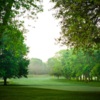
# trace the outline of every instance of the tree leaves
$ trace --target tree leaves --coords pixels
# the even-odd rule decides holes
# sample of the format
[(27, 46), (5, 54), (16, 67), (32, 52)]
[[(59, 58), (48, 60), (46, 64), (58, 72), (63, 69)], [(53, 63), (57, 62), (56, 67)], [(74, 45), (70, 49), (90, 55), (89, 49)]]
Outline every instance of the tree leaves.
[(55, 3), (54, 9), (57, 9), (57, 13), (56, 11), (55, 16), (61, 20), (61, 29), (62, 29), (60, 38), (58, 40), (61, 44), (66, 45), (72, 47), (74, 46), (76, 48), (80, 48), (80, 47), (88, 50), (88, 48), (94, 48), (94, 46), (99, 46), (100, 42), (98, 41), (100, 38), (100, 30), (99, 26), (100, 20), (99, 21), (100, 17), (100, 12), (99, 14), (100, 8), (100, 2), (97, 0), (50, 0)]
[[(62, 50), (56, 53), (54, 57), (50, 58), (47, 63), (51, 70), (51, 72), (54, 76), (55, 74), (57, 75), (61, 75), (65, 77), (67, 79), (76, 78), (80, 78), (78, 77), (82, 78), (84, 76), (86, 81), (91, 77), (98, 77), (99, 80), (100, 78), (100, 62), (99, 64), (100, 60), (100, 52), (99, 50), (95, 51), (93, 52), (95, 53), (89, 54), (91, 53), (86, 51), (85, 53), (82, 49), (78, 50), (78, 52), (77, 53), (73, 53), (73, 49), (69, 49), (71, 50)], [(82, 80), (84, 80), (83, 78)]]

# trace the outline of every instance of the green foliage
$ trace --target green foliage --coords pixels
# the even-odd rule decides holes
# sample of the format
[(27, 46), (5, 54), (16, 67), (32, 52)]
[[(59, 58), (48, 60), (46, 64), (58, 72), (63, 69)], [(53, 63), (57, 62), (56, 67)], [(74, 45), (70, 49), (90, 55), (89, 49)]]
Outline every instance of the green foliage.
[(27, 68), (29, 61), (26, 59), (22, 58), (18, 58), (13, 55), (12, 52), (8, 51), (5, 50), (5, 52), (4, 50), (2, 55), (0, 55), (0, 77), (12, 78), (13, 76), (13, 78), (18, 77), (25, 76), (29, 73), (27, 73)]
[(49, 67), (50, 73), (49, 71), (50, 74), (58, 77), (59, 78), (62, 74), (62, 67), (59, 59), (56, 55), (55, 57), (49, 58), (47, 62), (47, 66)]
[(6, 85), (6, 82), (7, 78), (11, 78), (26, 76), (28, 74), (27, 69), (27, 67), (29, 63), (28, 59), (26, 58), (25, 57), (28, 51), (28, 49), (26, 45), (24, 43), (24, 38), (22, 32), (18, 30), (18, 29), (11, 26), (7, 26), (9, 27), (6, 27), (6, 29), (1, 40), (0, 51), (0, 77), (4, 78), (5, 82), (4, 84)]
[(30, 61), (30, 63), (28, 67), (29, 74), (39, 74), (37, 75), (42, 74), (47, 74), (48, 72), (48, 70), (46, 65), (43, 61), (42, 63), (42, 60), (37, 58), (32, 58)]
[(74, 46), (76, 48), (80, 48), (80, 47), (88, 50), (88, 48), (92, 48), (96, 47), (96, 48), (100, 46), (100, 24), (99, 26), (100, 22), (100, 1), (98, 0), (50, 0), (55, 3), (54, 9), (56, 9), (57, 10), (55, 14), (55, 17), (61, 20), (61, 29), (62, 29), (60, 38), (57, 40), (61, 43), (65, 45), (73, 47)]
[(41, 0), (0, 0), (0, 33), (0, 78), (1, 76), (4, 80), (4, 85), (6, 85), (6, 82), (7, 78), (16, 77), (22, 77), (22, 76), (26, 77), (27, 73), (28, 75), (27, 67), (29, 63), (29, 61), (26, 57), (26, 56), (28, 52), (28, 48), (25, 44), (24, 42), (24, 38), (25, 38), (23, 34), (25, 31), (24, 32), (23, 22), (20, 22), (20, 20), (18, 20), (19, 17), (25, 14), (27, 14), (28, 19), (30, 17), (34, 18), (38, 12), (42, 11)]
[(23, 77), (27, 77), (28, 73), (28, 70), (29, 60), (25, 58), (19, 58), (21, 59), (17, 58), (19, 59), (18, 64), (18, 70), (17, 77), (19, 78), (25, 76)]
[(13, 56), (11, 52), (5, 50), (5, 52), (4, 50), (2, 55), (0, 55), (0, 77), (6, 77), (11, 78), (13, 75), (13, 77), (17, 75), (18, 70), (17, 69), (17, 65), (15, 57)]
[[(6, 1), (0, 0), (0, 6), (1, 4), (0, 11), (0, 16), (1, 16), (0, 20), (0, 24), (4, 24), (5, 26), (9, 21), (13, 20), (11, 19), (17, 16), (18, 17), (23, 15), (28, 12), (27, 16), (30, 17), (34, 18), (36, 16), (37, 12), (38, 12), (42, 11), (41, 0), (4, 0)], [(13, 21), (15, 20), (14, 18)]]
[(93, 76), (97, 76), (97, 80), (99, 80), (100, 78), (100, 51), (96, 50), (98, 51), (95, 51), (94, 56), (94, 66), (92, 70), (91, 69), (91, 73)]
[[(54, 57), (55, 58), (50, 58), (48, 61), (48, 66), (50, 67), (51, 71), (51, 73), (55, 74), (54, 73), (58, 74), (57, 73), (63, 76), (67, 79), (75, 78), (79, 80), (80, 78), (80, 80), (91, 81), (93, 80), (93, 77), (96, 77), (97, 80), (100, 80), (100, 69), (99, 71), (100, 67), (100, 52), (99, 50), (95, 50), (94, 53), (90, 54), (92, 53), (86, 51), (85, 53), (82, 49), (78, 50), (78, 52), (74, 53), (73, 54), (73, 49), (69, 49), (71, 50), (62, 50), (56, 53)], [(57, 62), (58, 61), (60, 62)]]

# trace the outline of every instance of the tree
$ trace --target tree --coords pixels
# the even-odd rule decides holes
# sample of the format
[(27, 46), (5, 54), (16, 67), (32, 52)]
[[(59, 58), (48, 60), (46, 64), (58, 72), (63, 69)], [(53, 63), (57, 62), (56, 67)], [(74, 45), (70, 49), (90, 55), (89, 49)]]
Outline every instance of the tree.
[(72, 75), (72, 71), (74, 63), (73, 65), (73, 57), (72, 50), (62, 50), (58, 52), (60, 54), (61, 60), (61, 64), (63, 68), (63, 72), (62, 70), (63, 76), (67, 79), (71, 79)]
[(30, 61), (30, 63), (28, 67), (29, 71), (29, 74), (39, 74), (37, 75), (42, 74), (47, 74), (47, 68), (45, 63), (43, 63), (41, 59), (36, 58), (32, 58)]
[(100, 47), (100, 12), (99, 14), (100, 8), (100, 0), (50, 0), (55, 3), (54, 9), (58, 10), (57, 11), (55, 14), (56, 18), (60, 19), (61, 21), (61, 29), (62, 29), (60, 38), (57, 40), (61, 43), (65, 45), (73, 47), (74, 46), (76, 48), (80, 48), (80, 47), (88, 50), (88, 48), (96, 48)]
[(9, 25), (11, 25), (18, 28), (18, 29), (22, 31), (24, 30), (22, 26), (23, 22), (22, 24), (22, 21), (19, 20), (19, 16), (20, 18), (23, 14), (23, 18), (25, 14), (29, 19), (29, 17), (33, 18), (36, 17), (37, 13), (41, 11), (42, 11), (41, 0), (7, 0), (3, 1), (5, 0), (0, 0), (0, 6), (1, 4), (0, 9), (0, 44), (4, 43), (2, 42), (4, 41), (1, 41), (6, 30)]
[(35, 14), (36, 16), (37, 12), (42, 11), (41, 0), (7, 0), (3, 1), (5, 0), (0, 0), (0, 6), (1, 4), (0, 9), (0, 24), (7, 25), (10, 19), (11, 19), (17, 16), (17, 15), (20, 16), (23, 14), (24, 14), (28, 11), (29, 11), (27, 15), (29, 17), (35, 18), (34, 17)]
[(4, 80), (4, 85), (8, 84), (7, 83), (7, 78), (12, 78), (19, 77), (17, 78), (24, 76), (26, 77), (27, 73), (28, 75), (27, 69), (29, 62), (29, 60), (25, 57), (28, 51), (28, 49), (26, 45), (24, 43), (24, 38), (22, 32), (20, 31), (16, 28), (9, 26), (6, 30), (4, 35), (3, 36), (3, 40), (2, 38), (3, 44), (1, 44), (0, 57), (0, 78), (1, 76)]
[(49, 58), (47, 62), (47, 66), (49, 67), (50, 73), (49, 71), (50, 74), (55, 76), (59, 78), (61, 75), (62, 77), (62, 68), (60, 60), (56, 55), (55, 57)]
[(7, 85), (7, 78), (12, 78), (19, 77), (17, 78), (24, 76), (25, 78), (28, 73), (27, 70), (28, 63), (29, 65), (29, 60), (24, 58), (20, 58), (20, 59), (16, 57), (11, 53), (13, 52), (7, 51), (5, 50), (1, 56), (0, 54), (0, 78), (1, 76), (4, 80), (4, 85)]
[(95, 50), (93, 57), (94, 61), (94, 63), (93, 61), (94, 65), (91, 71), (91, 75), (97, 78), (98, 82), (100, 79), (100, 51), (99, 50)]
[(27, 58), (26, 57), (28, 50), (27, 46), (25, 45), (24, 40), (25, 37), (23, 35), (24, 31), (23, 30), (23, 23), (18, 20), (19, 17), (24, 14), (27, 14), (28, 17), (30, 17), (34, 18), (36, 16), (37, 12), (42, 11), (41, 2), (41, 0), (0, 0), (0, 33), (0, 78), (1, 76), (4, 80), (4, 85), (6, 85), (6, 82), (7, 78), (15, 77), (19, 77), (26, 76), (28, 72), (27, 71), (27, 67), (29, 62)]

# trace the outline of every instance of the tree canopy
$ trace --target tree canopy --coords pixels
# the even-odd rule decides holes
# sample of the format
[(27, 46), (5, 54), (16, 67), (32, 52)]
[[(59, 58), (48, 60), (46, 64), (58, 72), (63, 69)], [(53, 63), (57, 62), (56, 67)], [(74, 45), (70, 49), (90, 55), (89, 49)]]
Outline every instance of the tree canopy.
[(78, 53), (73, 53), (73, 49), (69, 49), (71, 50), (62, 50), (56, 53), (55, 56), (49, 59), (48, 60), (47, 64), (49, 68), (51, 76), (52, 75), (54, 75), (58, 77), (61, 76), (63, 76), (67, 79), (74, 79), (86, 81), (100, 80), (100, 69), (99, 71), (100, 67), (100, 52), (99, 50), (95, 50), (93, 54), (92, 55), (88, 52), (84, 52), (84, 51), (80, 49), (79, 51), (78, 49)]
[(28, 68), (29, 60), (27, 58), (28, 48), (24, 42), (25, 36), (24, 38), (24, 33), (25, 33), (22, 21), (19, 20), (19, 17), (23, 15), (23, 16), (26, 15), (26, 16), (34, 18), (38, 12), (42, 11), (41, 0), (0, 0), (0, 78), (1, 76), (4, 80), (4, 85), (8, 84), (7, 83), (7, 78), (13, 78), (18, 77), (18, 78), (23, 76), (26, 77), (28, 73)]
[(31, 60), (30, 58), (30, 62), (28, 68), (29, 74), (34, 75), (32, 74), (36, 75), (34, 74), (38, 75), (47, 74), (48, 72), (48, 70), (46, 64), (40, 59), (36, 58), (32, 58)]
[(87, 48), (85, 49), (91, 48), (95, 48), (100, 47), (100, 0), (50, 0), (55, 3), (54, 9), (56, 9), (55, 17), (61, 20), (61, 29), (62, 29), (60, 38), (57, 40), (61, 43), (68, 46), (72, 47), (81, 48), (79, 47), (83, 48)]
[(0, 46), (1, 47), (0, 50), (0, 78), (1, 76), (4, 80), (4, 85), (6, 85), (6, 82), (7, 78), (12, 78), (25, 76), (25, 78), (28, 73), (27, 68), (27, 67), (29, 63), (29, 60), (24, 56), (26, 56), (28, 52), (28, 48), (27, 47), (24, 43), (24, 40), (23, 33), (16, 28), (14, 28), (10, 26), (5, 28), (7, 29), (6, 30), (4, 34), (3, 35), (2, 40), (1, 38), (2, 44)]
[[(42, 10), (41, 3), (40, 4), (41, 0), (0, 0), (0, 6), (1, 4), (0, 9), (0, 23), (3, 24), (1, 23), (6, 24), (7, 24), (11, 18), (13, 18), (17, 16), (18, 14), (19, 16), (18, 17), (25, 14), (25, 12), (29, 11), (27, 12), (29, 13), (25, 16), (29, 16), (34, 17), (34, 15), (38, 14), (36, 13)], [(14, 18), (13, 20), (15, 20)]]

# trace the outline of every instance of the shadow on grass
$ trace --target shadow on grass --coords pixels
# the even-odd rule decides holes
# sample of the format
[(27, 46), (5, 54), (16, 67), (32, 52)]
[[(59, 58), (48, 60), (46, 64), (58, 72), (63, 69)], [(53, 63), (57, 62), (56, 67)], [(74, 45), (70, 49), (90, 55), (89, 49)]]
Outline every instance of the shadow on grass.
[(0, 84), (0, 100), (99, 100), (100, 98), (100, 92), (84, 92), (76, 91), (78, 92), (71, 91), (57, 90), (51, 89), (47, 89), (37, 88), (29, 87), (26, 85), (20, 85), (14, 84), (16, 85), (12, 85), (2, 86)]

